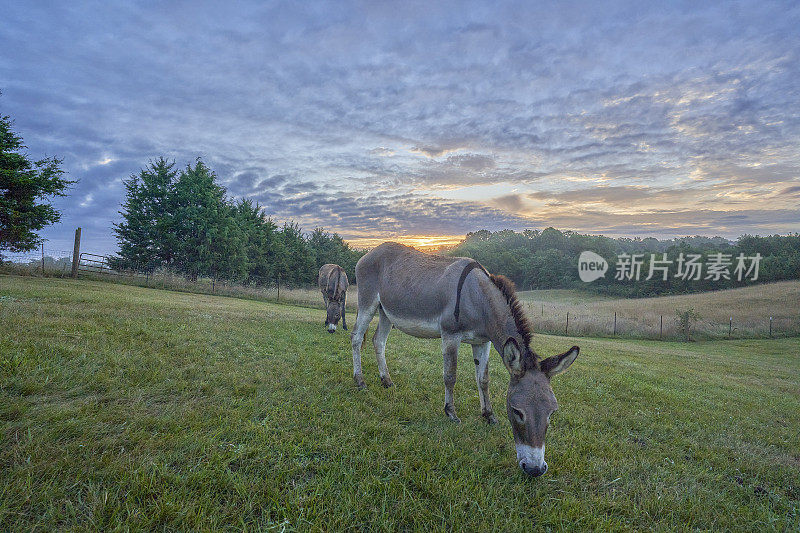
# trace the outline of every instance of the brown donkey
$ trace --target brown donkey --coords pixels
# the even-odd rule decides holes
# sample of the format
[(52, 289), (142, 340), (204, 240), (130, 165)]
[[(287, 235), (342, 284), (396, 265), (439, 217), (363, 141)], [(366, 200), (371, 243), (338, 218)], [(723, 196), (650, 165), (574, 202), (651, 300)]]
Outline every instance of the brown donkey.
[(393, 386), (385, 361), (385, 345), (392, 325), (412, 336), (423, 338), (442, 338), (445, 396), (444, 411), (451, 420), (459, 422), (455, 412), (453, 390), (456, 379), (456, 362), (460, 342), (472, 345), (482, 416), (490, 423), (496, 423), (488, 393), (488, 361), (491, 345), (499, 352), (511, 378), (507, 394), (507, 414), (513, 430), (518, 464), (527, 474), (538, 476), (546, 472), (547, 465), (544, 459), (544, 440), (551, 413), (558, 408), (549, 379), (569, 368), (579, 354), (577, 345), (563, 354), (540, 360), (530, 347), (532, 331), (514, 291), (513, 282), (502, 276), (491, 275), (473, 259), (430, 255), (396, 243), (384, 243), (362, 257), (355, 268), (358, 281), (358, 313), (355, 328), (351, 335), (353, 354), (354, 379), (359, 388), (365, 387), (361, 366), (361, 348), (367, 328), (375, 313), (379, 312), (379, 323), (373, 339), (381, 381), (385, 387)]
[(346, 297), (346, 293), (348, 286), (348, 279), (344, 270), (341, 266), (334, 264), (325, 264), (319, 269), (318, 284), (319, 288), (322, 293), (327, 310), (325, 325), (330, 333), (335, 333), (340, 316), (341, 317), (344, 331), (348, 329), (346, 323), (345, 313)]

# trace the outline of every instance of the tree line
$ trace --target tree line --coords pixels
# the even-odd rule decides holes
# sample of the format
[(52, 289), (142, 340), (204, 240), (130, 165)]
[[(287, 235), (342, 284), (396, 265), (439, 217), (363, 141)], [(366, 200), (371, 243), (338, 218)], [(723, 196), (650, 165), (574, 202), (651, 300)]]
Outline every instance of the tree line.
[[(548, 228), (543, 230), (527, 230), (520, 232), (509, 230), (494, 232), (483, 230), (468, 234), (463, 242), (446, 253), (450, 255), (471, 257), (480, 262), (491, 272), (504, 274), (512, 279), (520, 289), (546, 289), (579, 288), (626, 297), (639, 297), (704, 291), (738, 287), (751, 284), (800, 278), (800, 234), (762, 236), (744, 235), (733, 242), (720, 237), (686, 237), (664, 240), (652, 238), (614, 238)], [(609, 269), (605, 276), (590, 283), (580, 281), (578, 270), (578, 260), (582, 251), (593, 251), (605, 259)], [(694, 256), (705, 268), (698, 279), (677, 276), (679, 263)], [(739, 254), (744, 256), (746, 267), (751, 266), (756, 255), (760, 255), (757, 280), (753, 280), (753, 272), (739, 280), (735, 274)], [(633, 259), (641, 261), (639, 279), (623, 277), (616, 279), (621, 262)], [(730, 262), (727, 273), (728, 279), (723, 276), (708, 275), (708, 267), (719, 259)], [(668, 276), (664, 281), (661, 270), (655, 270), (651, 279), (646, 279), (650, 273), (651, 260), (657, 261), (652, 266), (669, 264)]]
[(226, 196), (226, 189), (217, 183), (217, 175), (200, 159), (181, 169), (176, 168), (175, 162), (160, 157), (125, 181), (126, 197), (121, 210), (122, 221), (113, 227), (120, 248), (117, 256), (111, 260), (114, 268), (149, 272), (164, 269), (181, 274), (192, 280), (202, 277), (254, 284), (269, 284), (279, 281), (291, 285), (315, 283), (320, 265), (327, 263), (340, 264), (353, 279), (356, 262), (364, 253), (350, 248), (339, 235), (317, 228), (307, 235), (293, 221), (277, 225), (258, 204), (248, 200), (233, 201)]

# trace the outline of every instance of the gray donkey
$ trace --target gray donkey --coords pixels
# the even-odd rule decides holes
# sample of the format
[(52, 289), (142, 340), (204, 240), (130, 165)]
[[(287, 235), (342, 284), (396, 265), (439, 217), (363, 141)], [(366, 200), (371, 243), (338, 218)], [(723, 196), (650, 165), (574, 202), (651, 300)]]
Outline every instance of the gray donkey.
[(344, 270), (341, 266), (334, 264), (325, 264), (319, 269), (318, 286), (322, 293), (327, 310), (325, 325), (330, 333), (335, 333), (340, 316), (341, 317), (344, 331), (348, 329), (346, 323), (345, 315), (346, 293), (348, 286), (348, 279)]
[(361, 347), (369, 324), (375, 313), (379, 312), (379, 323), (373, 339), (381, 382), (385, 388), (392, 385), (385, 358), (385, 346), (392, 325), (413, 337), (442, 339), (445, 394), (444, 411), (451, 420), (459, 422), (455, 412), (453, 390), (456, 379), (457, 354), (460, 342), (472, 345), (482, 416), (490, 423), (496, 423), (489, 396), (488, 359), (491, 345), (497, 350), (510, 374), (507, 396), (507, 414), (513, 430), (518, 464), (525, 473), (536, 476), (544, 474), (548, 468), (544, 458), (544, 440), (551, 413), (558, 407), (550, 382), (552, 377), (566, 370), (579, 355), (577, 345), (564, 353), (541, 360), (530, 347), (532, 329), (516, 296), (513, 283), (503, 276), (491, 275), (473, 259), (430, 255), (397, 243), (384, 243), (362, 257), (356, 267), (359, 290), (356, 326), (351, 336), (353, 355), (354, 379), (359, 388), (365, 388), (361, 365)]

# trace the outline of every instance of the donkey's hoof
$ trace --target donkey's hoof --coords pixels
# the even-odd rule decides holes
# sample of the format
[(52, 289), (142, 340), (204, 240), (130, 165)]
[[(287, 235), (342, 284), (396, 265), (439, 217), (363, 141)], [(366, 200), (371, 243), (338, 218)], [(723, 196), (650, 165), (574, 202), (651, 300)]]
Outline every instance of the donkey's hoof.
[(447, 405), (446, 405), (444, 411), (445, 409), (445, 413), (452, 422), (457, 423), (461, 423), (460, 419), (456, 416), (455, 411), (453, 406)]
[(359, 375), (355, 376), (354, 375), (354, 379), (356, 386), (359, 390), (363, 390), (367, 388), (366, 384), (363, 378), (363, 376)]
[(343, 325), (343, 330), (347, 331), (348, 329), (346, 325)]
[(395, 386), (394, 385), (390, 377), (388, 375), (386, 376), (381, 376), (381, 383), (384, 388), (389, 388), (393, 386)]
[(497, 418), (493, 413), (494, 412), (484, 412), (483, 411), (482, 416), (486, 421), (488, 424), (493, 425), (498, 423), (498, 419)]

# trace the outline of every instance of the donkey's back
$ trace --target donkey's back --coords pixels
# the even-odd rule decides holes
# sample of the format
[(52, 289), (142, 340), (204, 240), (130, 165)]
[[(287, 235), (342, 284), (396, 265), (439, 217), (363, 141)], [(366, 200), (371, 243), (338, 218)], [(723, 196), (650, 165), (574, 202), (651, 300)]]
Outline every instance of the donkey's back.
[[(359, 286), (359, 309), (364, 305), (368, 310), (373, 303), (378, 305), (392, 318), (392, 322), (398, 329), (405, 330), (402, 323), (408, 320), (438, 320), (449, 310), (451, 314), (459, 275), (472, 260), (468, 258), (458, 257), (446, 257), (424, 253), (397, 243), (390, 242), (380, 245), (361, 258), (356, 267), (356, 275)], [(432, 331), (430, 336), (440, 336), (438, 330), (435, 335)]]

